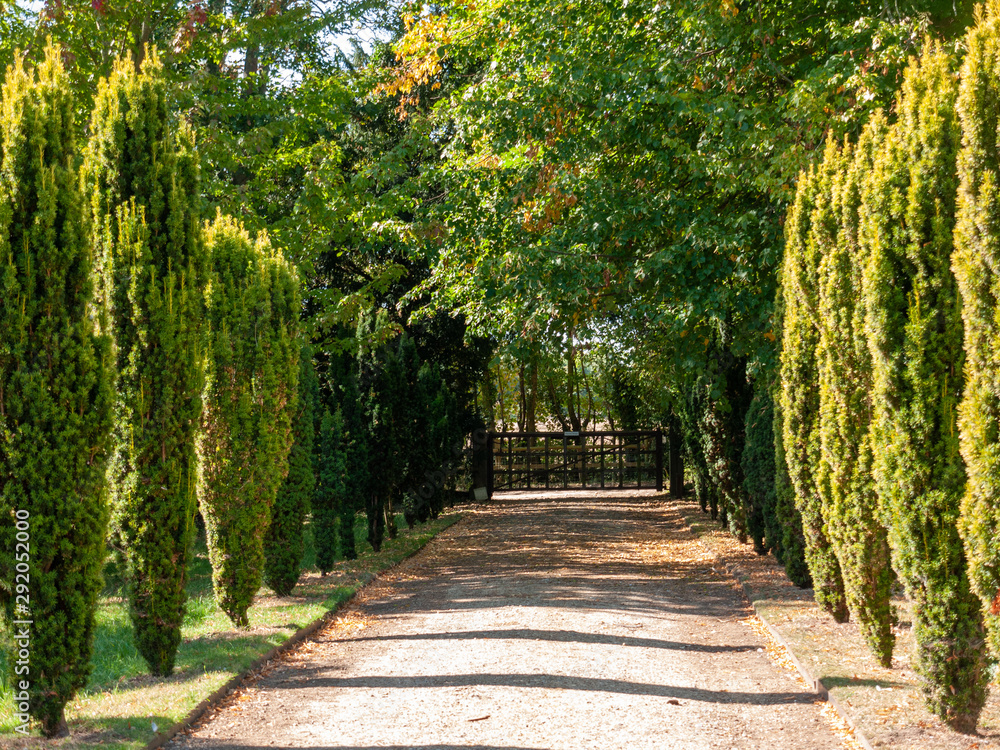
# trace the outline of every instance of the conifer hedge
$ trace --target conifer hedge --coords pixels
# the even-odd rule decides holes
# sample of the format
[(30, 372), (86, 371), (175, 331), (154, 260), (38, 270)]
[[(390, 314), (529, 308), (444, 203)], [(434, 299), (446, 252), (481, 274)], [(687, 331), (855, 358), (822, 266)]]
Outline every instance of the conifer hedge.
[(820, 454), (818, 365), (816, 354), (818, 343), (818, 273), (820, 258), (814, 235), (813, 217), (820, 199), (823, 179), (829, 182), (829, 174), (812, 167), (800, 176), (794, 201), (786, 223), (786, 246), (780, 277), (780, 301), (782, 320), (782, 336), (780, 360), (780, 390), (781, 442), (789, 479), (802, 520), (806, 559), (816, 599), (838, 622), (847, 621), (849, 614), (839, 562), (826, 531), (816, 477)]
[(318, 383), (312, 360), (312, 348), (306, 344), (301, 349), (299, 375), (299, 394), (292, 427), (292, 444), (288, 457), (288, 473), (275, 497), (265, 544), (264, 582), (279, 596), (289, 595), (299, 579), (304, 549), (304, 526), (316, 485), (314, 466), (315, 439), (314, 432), (315, 407), (318, 401)]
[(92, 134), (85, 156), (82, 181), (89, 204), (92, 239), (102, 270), (101, 296), (105, 322), (115, 341), (115, 362), (119, 373), (114, 422), (114, 450), (109, 470), (112, 504), (112, 541), (119, 547), (137, 648), (154, 674), (166, 675), (172, 672), (185, 609), (187, 572), (196, 508), (196, 429), (201, 415), (203, 298), (206, 262), (199, 224), (197, 160), (190, 131), (173, 129), (162, 68), (154, 53), (147, 57), (139, 74), (130, 62), (119, 62), (108, 80), (101, 81), (91, 121)]
[[(343, 438), (343, 420), (339, 409), (331, 414), (327, 408), (321, 421), (319, 441), (319, 467), (317, 489), (313, 506), (312, 522), (317, 567), (323, 576), (332, 571), (337, 558), (338, 544), (338, 525), (344, 500), (345, 458)], [(351, 523), (351, 535), (353, 539), (353, 513)]]
[(254, 243), (245, 229), (233, 219), (220, 215), (206, 229), (206, 242), (213, 272), (206, 303), (209, 337), (200, 455), (200, 503), (205, 520), (216, 601), (238, 628), (248, 626), (247, 611), (262, 581), (264, 540), (276, 492), (287, 473), (293, 415), (296, 409), (300, 345), (298, 339), (300, 300), (296, 272), (262, 235)]
[(710, 513), (710, 517), (715, 520), (718, 514), (718, 494), (710, 477), (701, 437), (700, 424), (707, 397), (707, 391), (698, 382), (688, 388), (683, 399), (678, 405), (678, 414), (681, 425), (684, 458), (692, 476), (696, 497), (702, 512)]
[(7, 680), (17, 697), (26, 692), (28, 711), (48, 737), (68, 734), (63, 707), (87, 682), (93, 645), (95, 608), (101, 588), (107, 518), (105, 471), (111, 426), (112, 374), (109, 339), (96, 331), (92, 317), (92, 268), (75, 166), (74, 102), (58, 50), (49, 47), (38, 70), (29, 73), (18, 62), (6, 72), (0, 115), (0, 436), (0, 578), (0, 599), (12, 644), (6, 656)]
[(1000, 156), (998, 145), (1000, 82), (1000, 4), (991, 2), (977, 12), (977, 24), (966, 34), (966, 49), (957, 104), (962, 134), (962, 146), (957, 159), (959, 184), (952, 264), (962, 299), (966, 379), (958, 416), (961, 453), (966, 465), (968, 480), (960, 511), (959, 527), (964, 543), (972, 588), (982, 602), (988, 637), (994, 654), (1000, 654), (1000, 552), (996, 543), (1000, 536), (1000, 427), (1000, 317), (997, 310), (1000, 288)]
[(820, 415), (819, 420), (820, 453), (815, 476), (828, 535), (840, 564), (848, 606), (868, 647), (883, 667), (891, 667), (894, 641), (891, 599), (892, 574), (887, 534), (878, 513), (878, 500), (872, 475), (871, 422), (871, 357), (864, 334), (864, 306), (860, 303), (864, 253), (858, 242), (858, 221), (861, 198), (861, 178), (872, 169), (872, 150), (883, 148), (885, 125), (868, 128), (855, 153), (847, 142), (842, 148), (831, 140), (827, 145), (812, 225), (814, 241), (821, 256), (817, 274), (819, 335), (817, 346)]
[(773, 426), (773, 406), (768, 389), (764, 387), (755, 387), (753, 398), (747, 411), (745, 426), (745, 445), (741, 460), (744, 477), (744, 489), (749, 505), (747, 526), (749, 535), (758, 554), (765, 554), (771, 550), (779, 562), (783, 561), (782, 533), (775, 511), (775, 476)]
[(879, 154), (867, 179), (864, 233), (869, 252), (863, 287), (867, 339), (874, 365), (872, 438), (875, 451), (875, 476), (892, 549), (894, 566), (913, 604), (917, 670), (922, 677), (929, 708), (958, 730), (973, 731), (985, 700), (988, 677), (983, 624), (977, 600), (969, 585), (965, 556), (957, 526), (960, 503), (966, 484), (956, 421), (963, 383), (962, 321), (958, 285), (950, 269), (957, 190), (956, 157), (962, 139), (955, 108), (957, 86), (948, 54), (930, 46), (907, 68), (898, 106), (898, 120), (887, 141), (875, 142)]
[(709, 478), (718, 497), (720, 523), (731, 531), (742, 543), (747, 540), (749, 502), (744, 490), (744, 480), (741, 460), (745, 441), (745, 418), (752, 394), (746, 373), (746, 361), (719, 347), (716, 353), (714, 365), (716, 376), (700, 424), (701, 438)]
[[(777, 558), (784, 566), (786, 573), (791, 581), (800, 588), (811, 588), (813, 584), (806, 559), (806, 544), (803, 527), (803, 520), (796, 503), (794, 491), (788, 473), (781, 430), (783, 422), (779, 404), (772, 393), (771, 399), (773, 412), (774, 480), (774, 515), (779, 527), (772, 550)], [(780, 548), (777, 542), (780, 537)]]
[(340, 552), (344, 559), (355, 559), (357, 555), (354, 533), (354, 522), (358, 509), (365, 507), (366, 493), (370, 485), (368, 436), (364, 411), (357, 385), (357, 375), (353, 372), (349, 372), (344, 387), (342, 402), (344, 461), (344, 488), (343, 500), (340, 505), (340, 521), (339, 528)]

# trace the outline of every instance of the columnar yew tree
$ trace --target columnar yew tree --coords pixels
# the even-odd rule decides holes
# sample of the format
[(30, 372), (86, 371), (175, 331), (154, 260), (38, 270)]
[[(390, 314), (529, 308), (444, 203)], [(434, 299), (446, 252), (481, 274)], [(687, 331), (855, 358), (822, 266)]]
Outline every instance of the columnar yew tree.
[(104, 319), (115, 341), (115, 359), (119, 373), (114, 432), (114, 450), (110, 468), (113, 539), (120, 546), (136, 645), (154, 675), (172, 672), (186, 600), (185, 588), (196, 506), (196, 473), (195, 434), (201, 412), (204, 253), (199, 224), (197, 164), (189, 132), (173, 130), (160, 63), (151, 55), (138, 74), (131, 63), (118, 63), (109, 79), (101, 83), (91, 122), (92, 135), (85, 157), (83, 181), (91, 215), (92, 240), (103, 272), (100, 293), (105, 309)]
[(800, 176), (795, 199), (786, 223), (786, 245), (780, 280), (781, 290), (782, 338), (780, 360), (781, 389), (779, 403), (780, 407), (782, 448), (796, 505), (801, 514), (805, 541), (805, 557), (813, 583), (815, 599), (839, 621), (846, 621), (849, 615), (839, 563), (827, 533), (815, 474), (820, 454), (819, 425), (819, 393), (816, 352), (818, 343), (818, 272), (820, 255), (814, 239), (813, 218), (821, 191), (821, 182), (830, 179), (814, 167)]
[[(345, 460), (343, 437), (343, 422), (340, 410), (332, 413), (327, 409), (324, 413), (319, 434), (318, 480), (312, 516), (313, 533), (317, 567), (323, 576), (331, 571), (337, 558), (338, 538), (338, 517), (344, 500)], [(353, 523), (350, 530), (353, 534)]]
[(357, 510), (365, 506), (365, 494), (369, 485), (368, 436), (364, 411), (357, 385), (357, 378), (355, 372), (350, 372), (345, 383), (341, 401), (342, 405), (344, 458), (344, 496), (340, 508), (339, 538), (341, 555), (346, 559), (355, 559), (357, 555), (354, 533), (354, 522)]
[(13, 648), (26, 647), (30, 653), (29, 672), (15, 674), (17, 651), (7, 653), (8, 684), (20, 693), (22, 680), (28, 683), (29, 711), (49, 737), (67, 733), (63, 707), (85, 683), (90, 672), (96, 602), (100, 589), (107, 515), (105, 469), (111, 420), (112, 380), (109, 340), (95, 331), (90, 308), (93, 290), (91, 262), (75, 169), (74, 104), (58, 52), (50, 47), (36, 73), (28, 73), (19, 63), (7, 70), (0, 120), (0, 433), (0, 597), (10, 634), (27, 628), (31, 644), (12, 642)]
[(287, 473), (293, 414), (296, 407), (299, 365), (298, 321), (301, 307), (296, 272), (262, 235), (254, 243), (245, 229), (229, 217), (219, 216), (206, 229), (206, 242), (213, 272), (206, 303), (209, 338), (200, 455), (200, 500), (205, 518), (216, 600), (237, 627), (248, 626), (247, 611), (262, 581), (264, 538), (276, 492)]
[(869, 249), (864, 278), (867, 338), (874, 365), (874, 417), (872, 433), (877, 484), (891, 543), (894, 566), (913, 604), (916, 668), (922, 676), (929, 708), (960, 731), (973, 731), (986, 697), (987, 661), (979, 603), (969, 585), (965, 555), (957, 525), (961, 497), (965, 489), (965, 469), (960, 455), (956, 408), (963, 391), (962, 323), (958, 287), (950, 268), (957, 187), (956, 156), (962, 139), (955, 109), (957, 86), (948, 54), (930, 47), (907, 69), (897, 111), (899, 118), (887, 141), (875, 144), (878, 157), (867, 181), (864, 240)]
[(1000, 319), (996, 305), (1000, 295), (1000, 160), (998, 153), (998, 131), (1000, 116), (996, 103), (1000, 97), (1000, 3), (992, 1), (978, 13), (976, 26), (968, 32), (957, 107), (962, 131), (962, 146), (958, 159), (959, 185), (952, 265), (961, 294), (966, 358), (964, 391), (959, 409), (960, 446), (969, 478), (960, 513), (960, 529), (966, 550), (972, 587), (982, 602), (988, 635), (994, 654), (1000, 654), (1000, 553), (996, 544), (1000, 533), (1000, 450)]
[(775, 511), (775, 475), (773, 429), (773, 406), (768, 388), (759, 386), (754, 388), (754, 395), (746, 414), (745, 429), (745, 446), (741, 459), (744, 477), (744, 488), (749, 504), (747, 526), (757, 554), (763, 554), (771, 550), (779, 561), (783, 561), (782, 533)]
[(699, 424), (702, 445), (710, 480), (717, 493), (720, 511), (718, 519), (745, 543), (747, 535), (748, 502), (744, 491), (741, 458), (744, 446), (746, 412), (752, 396), (746, 373), (746, 359), (735, 357), (720, 345), (713, 353), (713, 368), (712, 389)]
[(867, 130), (855, 153), (847, 143), (841, 150), (831, 139), (826, 149), (817, 208), (813, 216), (813, 234), (817, 249), (822, 255), (817, 273), (819, 338), (816, 346), (820, 393), (819, 439), (820, 453), (815, 475), (827, 530), (841, 568), (848, 606), (870, 650), (884, 667), (891, 666), (894, 641), (890, 600), (892, 580), (887, 534), (878, 516), (878, 502), (873, 478), (870, 436), (871, 410), (871, 358), (863, 332), (864, 308), (860, 303), (863, 254), (857, 240), (862, 176), (871, 171), (873, 150), (885, 141), (875, 135), (885, 131), (884, 125)]
[(804, 535), (802, 516), (796, 504), (794, 491), (789, 476), (784, 451), (784, 445), (781, 432), (782, 422), (780, 406), (772, 394), (773, 412), (774, 478), (774, 514), (779, 526), (780, 542), (780, 557), (777, 544), (778, 534), (773, 549), (776, 557), (784, 566), (786, 573), (791, 581), (801, 588), (812, 588), (812, 580), (806, 558), (806, 543)]
[(708, 512), (714, 521), (718, 516), (718, 494), (709, 474), (708, 465), (701, 437), (700, 422), (707, 400), (707, 390), (701, 383), (697, 382), (687, 388), (684, 397), (679, 403), (678, 410), (684, 442), (683, 447), (686, 461), (691, 470), (696, 497), (703, 512)]
[(300, 358), (298, 403), (293, 418), (292, 444), (288, 457), (288, 473), (275, 498), (265, 543), (264, 581), (277, 594), (283, 596), (290, 594), (299, 579), (304, 548), (303, 532), (305, 520), (310, 508), (316, 485), (314, 466), (314, 414), (318, 398), (318, 383), (312, 360), (312, 348), (307, 345), (302, 347)]

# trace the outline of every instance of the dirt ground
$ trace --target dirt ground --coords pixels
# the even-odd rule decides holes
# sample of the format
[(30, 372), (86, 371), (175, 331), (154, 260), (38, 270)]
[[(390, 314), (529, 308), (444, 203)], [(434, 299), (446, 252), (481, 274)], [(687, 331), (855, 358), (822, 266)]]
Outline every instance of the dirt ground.
[(318, 636), (272, 664), (192, 729), (167, 746), (175, 750), (202, 748), (497, 748), (503, 750), (613, 748), (792, 750), (858, 747), (827, 708), (809, 691), (756, 620), (736, 583), (687, 529), (679, 512), (660, 496), (605, 493), (555, 493), (544, 495), (499, 495), (490, 504), (471, 507), (465, 517), (410, 560), (373, 583)]

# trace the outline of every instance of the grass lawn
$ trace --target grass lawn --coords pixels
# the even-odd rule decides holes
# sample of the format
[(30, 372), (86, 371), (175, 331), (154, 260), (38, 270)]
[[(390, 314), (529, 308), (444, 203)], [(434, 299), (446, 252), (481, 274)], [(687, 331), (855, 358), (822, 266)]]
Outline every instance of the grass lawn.
[[(6, 682), (7, 666), (0, 653), (0, 747), (102, 747), (141, 748), (155, 737), (153, 725), (161, 732), (186, 716), (200, 702), (234, 676), (245, 670), (253, 661), (353, 595), (370, 578), (419, 550), (436, 534), (459, 519), (461, 515), (451, 512), (408, 531), (400, 515), (396, 518), (400, 533), (396, 540), (386, 539), (378, 555), (367, 542), (365, 518), (359, 515), (354, 526), (359, 559), (338, 562), (332, 574), (322, 578), (313, 565), (315, 556), (311, 537), (307, 528), (304, 572), (291, 596), (279, 598), (263, 587), (249, 613), (250, 629), (237, 631), (215, 603), (212, 594), (211, 571), (203, 532), (196, 543), (188, 588), (189, 600), (174, 674), (168, 678), (150, 677), (144, 662), (132, 643), (132, 625), (112, 568), (107, 570), (108, 585), (98, 606), (93, 671), (87, 686), (66, 709), (72, 738), (45, 742), (37, 736), (27, 739), (15, 733), (11, 686)], [(6, 642), (11, 633), (0, 631), (0, 639)]]

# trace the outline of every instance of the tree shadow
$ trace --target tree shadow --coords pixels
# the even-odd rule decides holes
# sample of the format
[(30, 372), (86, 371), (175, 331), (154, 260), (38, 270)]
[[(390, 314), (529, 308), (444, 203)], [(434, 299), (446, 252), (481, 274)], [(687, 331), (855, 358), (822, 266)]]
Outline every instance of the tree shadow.
[(741, 703), (750, 705), (811, 704), (819, 700), (814, 693), (806, 691), (757, 693), (642, 683), (623, 680), (552, 674), (495, 674), (491, 673), (451, 675), (333, 677), (319, 675), (320, 668), (301, 668), (296, 670), (299, 676), (294, 682), (282, 682), (282, 689), (289, 691), (317, 689), (397, 689), (477, 687), (533, 688), (547, 690), (569, 690), (652, 697), (721, 704)]
[(376, 641), (468, 640), (543, 640), (557, 642), (571, 642), (589, 644), (692, 651), (707, 653), (735, 653), (756, 651), (758, 647), (754, 645), (712, 645), (627, 636), (623, 636), (575, 631), (558, 631), (530, 629), (503, 629), (436, 633), (420, 633), (384, 636), (375, 636), (337, 639), (337, 643)]

